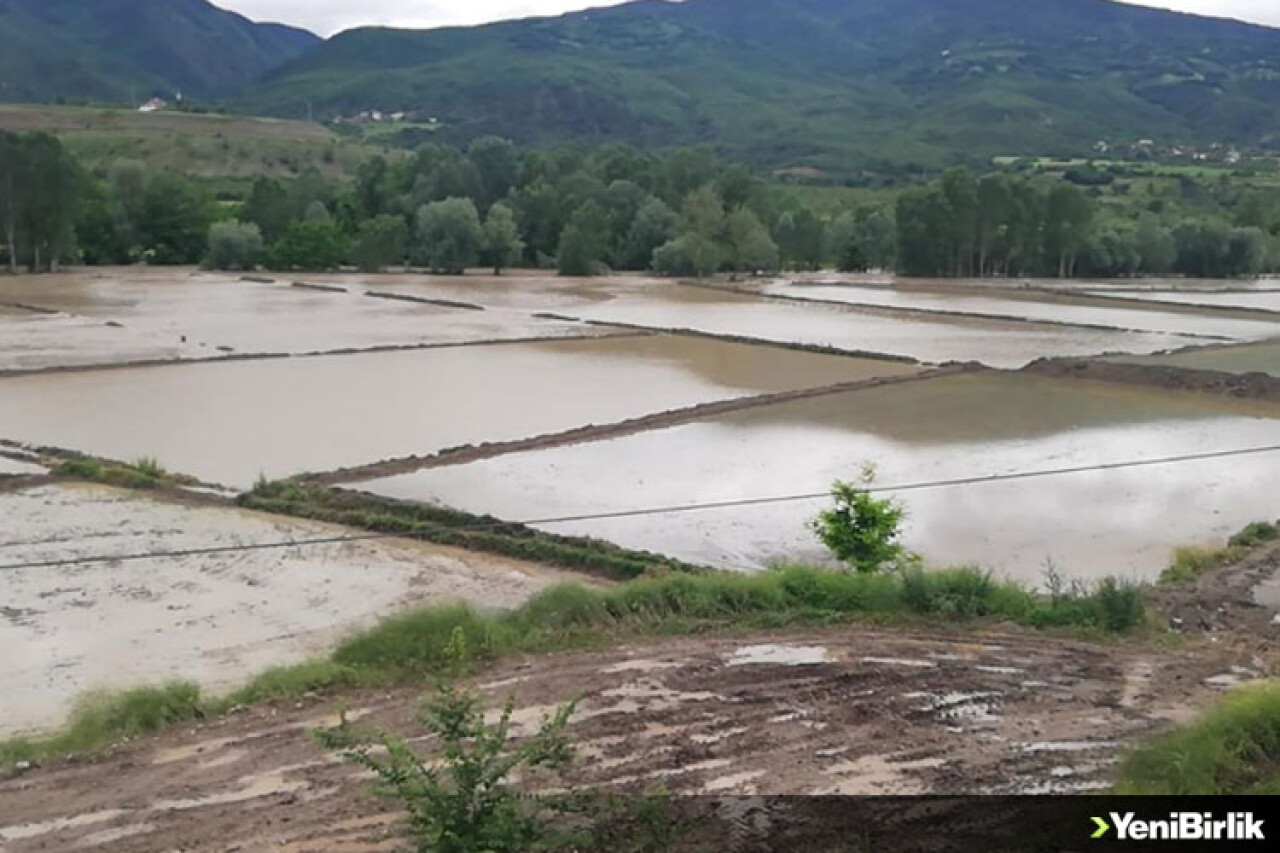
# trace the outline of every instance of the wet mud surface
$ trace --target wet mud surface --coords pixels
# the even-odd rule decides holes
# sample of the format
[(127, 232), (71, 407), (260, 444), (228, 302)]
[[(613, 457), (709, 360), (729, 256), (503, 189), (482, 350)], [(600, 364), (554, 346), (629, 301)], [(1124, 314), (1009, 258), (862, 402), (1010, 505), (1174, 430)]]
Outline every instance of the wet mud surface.
[(463, 600), (485, 607), (513, 607), (536, 591), (569, 576), (553, 570), (501, 558), (400, 540), (343, 543), (299, 548), (164, 557), (150, 560), (8, 567), (92, 557), (230, 547), (247, 543), (284, 542), (350, 535), (351, 530), (224, 507), (179, 503), (98, 486), (52, 485), (0, 493), (0, 629), (0, 707), (0, 735), (57, 725), (80, 694), (99, 689), (123, 689), (171, 679), (192, 679), (215, 692), (236, 685), (265, 668), (322, 654), (339, 638), (402, 608)]
[[(474, 682), (494, 705), (514, 695), (516, 735), (527, 736), (558, 703), (581, 697), (571, 730), (580, 752), (569, 780), (621, 792), (719, 795), (1085, 792), (1105, 787), (1120, 749), (1151, 728), (1181, 719), (1220, 693), (1209, 681), (1226, 668), (1219, 649), (1204, 643), (1173, 654), (1133, 644), (1094, 644), (1009, 631), (954, 632), (852, 628), (647, 642), (604, 652), (565, 654), (509, 662), (482, 673)], [(119, 851), (263, 849), (368, 851), (397, 849), (397, 813), (368, 793), (368, 777), (319, 750), (307, 730), (331, 723), (337, 701), (312, 698), (274, 706), (260, 706), (126, 747), (104, 759), (40, 768), (0, 783), (0, 841), (10, 853), (104, 845)], [(411, 717), (419, 691), (396, 690), (345, 696), (341, 703), (359, 723), (415, 733)], [(415, 746), (429, 751), (432, 742), (419, 738)]]

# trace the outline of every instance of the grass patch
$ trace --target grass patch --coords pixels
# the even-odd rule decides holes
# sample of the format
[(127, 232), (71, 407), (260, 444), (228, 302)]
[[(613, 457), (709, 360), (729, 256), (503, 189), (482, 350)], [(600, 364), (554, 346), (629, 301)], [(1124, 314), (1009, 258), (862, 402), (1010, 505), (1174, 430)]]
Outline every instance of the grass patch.
[(438, 544), (500, 555), (588, 573), (614, 580), (630, 580), (655, 571), (698, 572), (704, 569), (665, 556), (626, 549), (601, 540), (556, 535), (485, 516), (478, 516), (452, 509), (390, 499), (367, 494), (305, 485), (296, 481), (259, 481), (253, 490), (238, 497), (237, 504), (250, 509), (338, 524), (379, 533), (396, 534)]
[(1280, 683), (1271, 682), (1245, 687), (1235, 691), (1190, 725), (1156, 736), (1127, 756), (1119, 766), (1117, 788), (1118, 793), (1141, 795), (1280, 795)]
[(1068, 628), (1101, 634), (1130, 631), (1144, 622), (1142, 588), (1114, 580), (1049, 596), (972, 568), (880, 574), (841, 573), (793, 565), (757, 575), (679, 573), (641, 579), (603, 590), (572, 584), (549, 588), (513, 611), (481, 612), (464, 605), (433, 607), (395, 616), (342, 642), (328, 659), (267, 671), (228, 698), (203, 698), (195, 685), (181, 684), (93, 699), (77, 710), (67, 730), (42, 741), (12, 741), (0, 745), (0, 761), (34, 760), (96, 749), (179, 722), (222, 712), (233, 706), (343, 688), (392, 684), (448, 674), (453, 662), (447, 651), (456, 632), (462, 636), (469, 666), (478, 666), (510, 655), (602, 647), (630, 638), (809, 625), (832, 625), (868, 619), (965, 623), (1000, 621), (1038, 628)]
[(22, 761), (37, 761), (57, 756), (95, 750), (112, 743), (156, 732), (175, 724), (204, 717), (208, 710), (197, 685), (186, 682), (173, 682), (162, 686), (139, 688), (115, 694), (91, 694), (83, 698), (77, 704), (66, 727), (54, 737), (38, 740), (18, 738), (0, 742), (0, 765), (10, 765)]
[(189, 479), (169, 474), (156, 458), (144, 457), (130, 463), (125, 463), (82, 456), (73, 456), (65, 459), (53, 468), (53, 473), (57, 476), (100, 483), (121, 488), (143, 490), (155, 489), (167, 484), (180, 485), (190, 483)]
[(1253, 550), (1266, 544), (1280, 540), (1280, 523), (1256, 522), (1249, 525), (1232, 537), (1224, 547), (1187, 546), (1176, 549), (1171, 564), (1163, 570), (1159, 579), (1161, 584), (1185, 583), (1194, 581), (1212, 571), (1241, 561)]

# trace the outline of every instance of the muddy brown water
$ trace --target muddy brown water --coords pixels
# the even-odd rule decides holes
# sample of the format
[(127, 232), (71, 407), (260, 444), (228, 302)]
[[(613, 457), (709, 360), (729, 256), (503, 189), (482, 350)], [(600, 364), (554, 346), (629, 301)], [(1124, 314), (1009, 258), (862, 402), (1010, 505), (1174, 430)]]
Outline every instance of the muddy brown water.
[[(157, 349), (151, 358), (215, 356), (228, 354), (297, 353), (542, 337), (569, 337), (601, 334), (580, 324), (535, 318), (530, 311), (502, 308), (491, 311), (470, 311), (406, 301), (371, 298), (358, 286), (344, 292), (293, 287), (286, 280), (270, 283), (243, 281), (234, 276), (178, 270), (140, 270), (126, 269), (41, 277), (27, 276), (0, 282), (0, 300), (58, 311), (85, 325), (119, 324), (113, 337), (122, 349), (130, 336), (148, 341)], [(30, 341), (24, 350), (56, 349), (60, 328), (28, 319)], [(90, 349), (77, 365), (139, 360), (126, 351), (114, 356), (109, 346), (98, 352), (89, 341)], [(59, 366), (68, 362), (51, 354), (42, 365), (38, 360), (26, 367)], [(0, 362), (11, 345), (0, 341)], [(15, 323), (19, 320), (0, 317), (0, 322)]]
[(0, 371), (26, 371), (87, 366), (108, 363), (132, 363), (197, 358), (211, 354), (194, 343), (184, 343), (178, 338), (155, 335), (138, 330), (109, 325), (99, 320), (62, 314), (47, 314), (28, 311), (0, 312)]
[(1105, 296), (1120, 296), (1125, 298), (1146, 300), (1156, 303), (1164, 303), (1219, 308), (1246, 308), (1280, 312), (1280, 290), (1253, 292), (1246, 291), (1166, 290), (1134, 290), (1111, 289), (1103, 291), (1092, 291)]
[(351, 466), (481, 442), (511, 440), (713, 401), (918, 371), (913, 365), (748, 346), (687, 337), (633, 336), (263, 361), (215, 362), (93, 372), (0, 378), (0, 437), (73, 449), (120, 460), (154, 456), (172, 470), (243, 489), (261, 474), (271, 477)]
[(1201, 349), (1178, 353), (1145, 357), (1121, 357), (1113, 360), (1143, 364), (1155, 364), (1240, 374), (1258, 372), (1280, 377), (1280, 341), (1231, 347)]
[[(58, 725), (79, 695), (97, 689), (119, 690), (174, 679), (190, 679), (213, 691), (231, 688), (270, 666), (297, 662), (326, 652), (335, 640), (405, 607), (465, 601), (484, 607), (514, 607), (538, 589), (567, 579), (565, 574), (516, 561), (419, 543), (384, 540), (265, 551), (169, 557), (159, 560), (0, 570), (0, 685), (0, 735)], [(225, 547), (250, 542), (276, 542), (331, 537), (350, 532), (331, 526), (227, 508), (188, 506), (96, 486), (50, 486), (0, 494), (0, 565), (101, 556)]]
[(777, 283), (764, 288), (766, 293), (797, 298), (916, 310), (952, 312), (1114, 328), (1147, 332), (1205, 336), (1235, 340), (1257, 340), (1280, 336), (1280, 316), (1273, 322), (1243, 319), (1185, 312), (1161, 311), (1154, 301), (1150, 310), (1136, 307), (1101, 307), (1056, 301), (1049, 295), (1035, 298), (1020, 294), (1015, 297), (944, 291), (941, 287), (935, 291), (835, 284), (830, 285)]
[[(1098, 384), (1007, 375), (967, 375), (865, 390), (750, 410), (697, 423), (618, 439), (518, 454), (363, 483), (360, 488), (398, 498), (439, 502), (514, 520), (532, 520), (778, 496), (822, 494), (835, 479), (854, 479), (865, 463), (875, 464), (882, 487), (1019, 472), (1076, 467), (1274, 444), (1280, 425), (1280, 406)], [(902, 492), (897, 495), (908, 508), (907, 544), (935, 564), (976, 564), (1032, 582), (1041, 581), (1048, 561), (1071, 577), (1125, 576), (1151, 578), (1164, 568), (1175, 545), (1218, 542), (1251, 521), (1275, 516), (1273, 484), (1280, 475), (1280, 454), (1265, 455)], [(551, 525), (549, 529), (604, 538), (730, 569), (757, 569), (778, 559), (820, 560), (826, 555), (805, 525), (828, 501), (814, 500)]]
[(663, 328), (690, 329), (708, 333), (834, 347), (845, 350), (884, 353), (934, 363), (973, 361), (1000, 368), (1019, 368), (1038, 358), (1048, 356), (1085, 356), (1111, 352), (1144, 354), (1193, 345), (1201, 340), (1178, 334), (1095, 329), (1021, 322), (945, 317), (910, 316), (888, 310), (786, 302), (737, 293), (677, 285), (655, 285), (617, 290), (613, 300), (568, 310), (569, 315), (592, 320)]

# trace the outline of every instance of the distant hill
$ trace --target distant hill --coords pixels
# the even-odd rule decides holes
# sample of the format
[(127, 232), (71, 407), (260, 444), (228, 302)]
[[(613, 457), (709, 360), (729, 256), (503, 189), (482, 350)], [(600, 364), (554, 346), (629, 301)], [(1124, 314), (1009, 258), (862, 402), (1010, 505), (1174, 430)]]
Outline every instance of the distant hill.
[(269, 114), (335, 116), (373, 109), (439, 117), (443, 138), (460, 141), (491, 132), (529, 143), (620, 140), (650, 147), (708, 142), (759, 165), (848, 168), (857, 163), (938, 164), (998, 155), (1086, 152), (1098, 139), (1267, 142), (1280, 136), (1280, 30), (1094, 0), (691, 0), (681, 3), (645, 1), (547, 19), (417, 32), (367, 28), (343, 33), (272, 72), (240, 100), (241, 109)]
[(306, 31), (273, 24), (257, 24), (202, 0), (0, 0), (0, 101), (48, 101), (58, 98), (123, 102), (162, 93), (207, 98), (230, 95), (272, 69), (320, 43), (321, 39)]

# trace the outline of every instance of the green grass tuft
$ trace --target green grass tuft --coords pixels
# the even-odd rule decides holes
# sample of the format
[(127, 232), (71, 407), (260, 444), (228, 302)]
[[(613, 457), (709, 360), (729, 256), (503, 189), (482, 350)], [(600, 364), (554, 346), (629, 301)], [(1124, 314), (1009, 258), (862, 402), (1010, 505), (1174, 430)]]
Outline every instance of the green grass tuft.
[(1240, 688), (1191, 724), (1156, 736), (1127, 756), (1119, 766), (1117, 792), (1134, 795), (1280, 795), (1280, 683), (1270, 682)]
[(229, 696), (219, 704), (226, 708), (246, 705), (268, 700), (290, 698), (310, 693), (360, 686), (369, 682), (369, 676), (360, 670), (330, 660), (321, 660), (273, 668), (257, 676), (249, 683)]
[(19, 738), (0, 743), (0, 764), (8, 765), (20, 761), (35, 761), (63, 755), (95, 750), (114, 743), (159, 731), (174, 724), (205, 717), (206, 709), (198, 686), (188, 682), (173, 682), (162, 686), (138, 688), (115, 694), (91, 694), (83, 697), (72, 712), (70, 720), (60, 733), (46, 740)]
[(470, 667), (511, 655), (600, 647), (628, 638), (802, 625), (832, 625), (864, 619), (965, 622), (998, 620), (1034, 627), (1072, 628), (1093, 632), (1125, 632), (1141, 625), (1144, 618), (1142, 588), (1109, 578), (1090, 588), (1078, 584), (1069, 592), (1044, 597), (1023, 585), (972, 568), (883, 574), (843, 573), (792, 565), (756, 575), (672, 573), (603, 589), (565, 584), (544, 591), (513, 611), (481, 612), (467, 605), (438, 606), (395, 616), (342, 642), (329, 659), (270, 670), (224, 700), (204, 700), (195, 685), (179, 684), (90, 699), (76, 711), (68, 728), (45, 741), (13, 740), (0, 745), (0, 761), (13, 761), (89, 751), (178, 722), (226, 710), (232, 706), (341, 688), (389, 684), (447, 674), (453, 663), (447, 651), (456, 632), (462, 634)]

